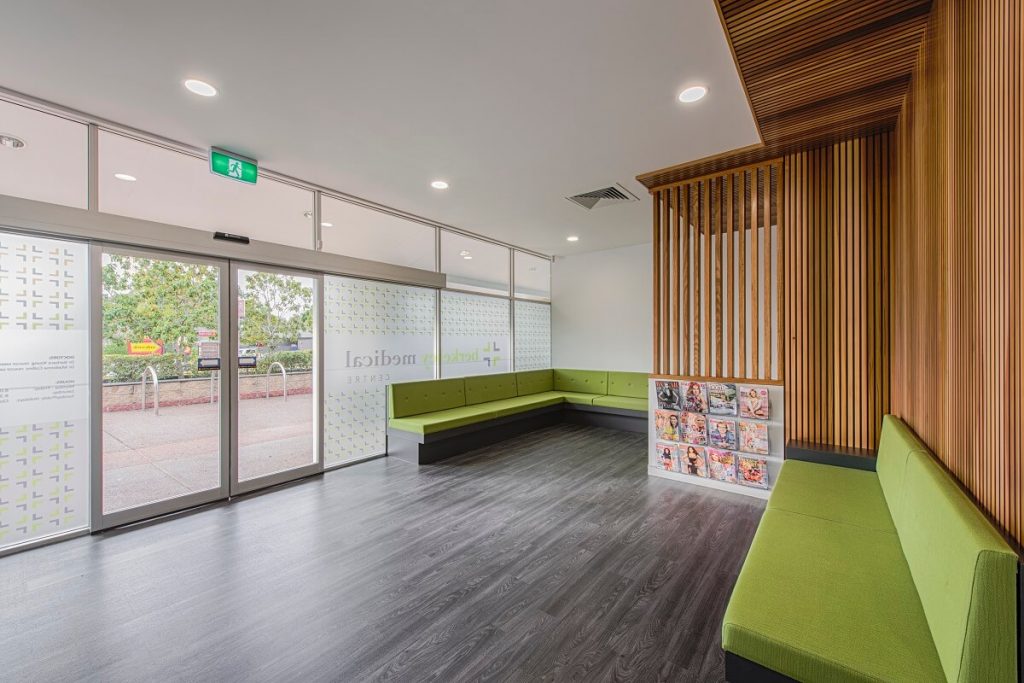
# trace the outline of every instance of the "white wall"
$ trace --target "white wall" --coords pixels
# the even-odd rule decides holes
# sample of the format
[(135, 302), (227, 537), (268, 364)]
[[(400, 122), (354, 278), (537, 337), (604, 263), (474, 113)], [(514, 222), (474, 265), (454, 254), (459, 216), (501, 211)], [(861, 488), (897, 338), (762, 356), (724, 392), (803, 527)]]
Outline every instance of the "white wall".
[(556, 258), (552, 267), (552, 367), (567, 368), (601, 369), (650, 372), (652, 367), (651, 346), (652, 315), (651, 272), (652, 247), (650, 243)]

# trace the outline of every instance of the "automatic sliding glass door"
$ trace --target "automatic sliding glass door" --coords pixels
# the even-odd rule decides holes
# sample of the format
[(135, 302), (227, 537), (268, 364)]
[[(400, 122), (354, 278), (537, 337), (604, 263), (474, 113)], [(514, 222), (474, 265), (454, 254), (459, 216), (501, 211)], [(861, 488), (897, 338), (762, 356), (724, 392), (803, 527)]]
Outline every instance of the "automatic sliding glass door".
[(321, 439), (320, 364), (321, 276), (307, 273), (233, 264), (231, 280), (233, 288), (232, 328), (235, 340), (236, 401), (233, 407), (234, 453), (232, 493), (241, 493), (322, 471)]
[(95, 247), (100, 253), (102, 348), (101, 422), (100, 527), (106, 528), (228, 497), (228, 437), (226, 387), (221, 377), (222, 336), (227, 327), (225, 280), (229, 271), (226, 262), (164, 255), (154, 252)]

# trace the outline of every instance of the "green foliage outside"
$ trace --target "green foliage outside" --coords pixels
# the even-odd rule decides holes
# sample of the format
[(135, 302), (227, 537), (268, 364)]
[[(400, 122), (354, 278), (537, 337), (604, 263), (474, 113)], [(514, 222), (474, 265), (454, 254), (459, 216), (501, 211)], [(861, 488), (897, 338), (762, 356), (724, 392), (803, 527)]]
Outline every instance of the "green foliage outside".
[[(256, 374), (266, 374), (272, 363), (276, 362), (280, 362), (288, 373), (295, 371), (308, 371), (312, 369), (312, 350), (300, 350), (298, 351), (288, 351), (276, 352), (268, 354), (257, 361), (257, 366), (255, 370)], [(280, 371), (275, 367), (275, 373)]]
[[(138, 382), (146, 367), (153, 365), (160, 379), (210, 376), (196, 369), (200, 329), (214, 330), (211, 340), (216, 340), (219, 328), (218, 269), (213, 266), (109, 254), (104, 257), (102, 277), (103, 287), (104, 377), (107, 382)], [(264, 373), (275, 360), (281, 362), (288, 371), (312, 368), (311, 351), (272, 351), (276, 347), (297, 344), (300, 334), (313, 330), (312, 290), (295, 277), (249, 271), (240, 285), (240, 295), (244, 302), (244, 316), (241, 320), (239, 342), (241, 347), (256, 347), (260, 357), (256, 371)], [(127, 354), (127, 342), (141, 342), (146, 337), (164, 342), (164, 355), (136, 356)], [(234, 352), (222, 348), (222, 356)]]
[[(153, 366), (160, 380), (180, 377), (203, 376), (209, 377), (209, 373), (195, 371), (194, 361), (189, 366), (189, 358), (167, 354), (160, 356), (142, 356), (122, 354), (105, 354), (103, 358), (103, 373), (105, 382), (138, 382), (148, 366)], [(152, 379), (147, 375), (147, 381)]]
[(253, 346), (270, 349), (283, 344), (297, 343), (300, 333), (313, 330), (312, 291), (296, 278), (266, 273), (248, 273), (240, 289), (240, 294), (245, 300), (245, 316), (242, 321), (239, 341), (241, 346)]

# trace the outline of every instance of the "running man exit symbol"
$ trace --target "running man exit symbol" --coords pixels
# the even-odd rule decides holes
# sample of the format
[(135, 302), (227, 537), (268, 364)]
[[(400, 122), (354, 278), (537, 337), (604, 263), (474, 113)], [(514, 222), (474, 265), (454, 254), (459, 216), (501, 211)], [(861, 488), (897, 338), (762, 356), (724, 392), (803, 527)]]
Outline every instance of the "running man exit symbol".
[(210, 152), (210, 169), (211, 173), (249, 184), (256, 184), (258, 176), (258, 165), (256, 161), (245, 157), (214, 148)]

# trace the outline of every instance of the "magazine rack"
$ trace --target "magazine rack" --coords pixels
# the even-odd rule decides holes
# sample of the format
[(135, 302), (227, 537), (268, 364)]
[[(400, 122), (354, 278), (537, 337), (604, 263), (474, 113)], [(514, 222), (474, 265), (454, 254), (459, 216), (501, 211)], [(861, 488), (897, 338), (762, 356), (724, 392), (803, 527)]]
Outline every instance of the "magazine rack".
[[(769, 418), (756, 420), (733, 416), (708, 415), (708, 418), (756, 422), (767, 426), (769, 453), (755, 456), (765, 459), (767, 467), (767, 489), (762, 489), (741, 484), (721, 481), (707, 477), (698, 477), (678, 471), (670, 471), (663, 468), (658, 455), (657, 444), (667, 442), (657, 436), (655, 414), (659, 408), (655, 382), (668, 380), (681, 382), (715, 382), (716, 380), (704, 378), (676, 377), (668, 378), (657, 377), (649, 379), (648, 394), (649, 415), (648, 426), (648, 445), (649, 475), (689, 484), (733, 492), (758, 498), (767, 499), (781, 469), (784, 458), (784, 390), (782, 386), (750, 382), (734, 383), (743, 386), (767, 390), (769, 401)], [(728, 449), (737, 455), (749, 455), (734, 449)], [(678, 441), (677, 445), (687, 445), (682, 441)]]

